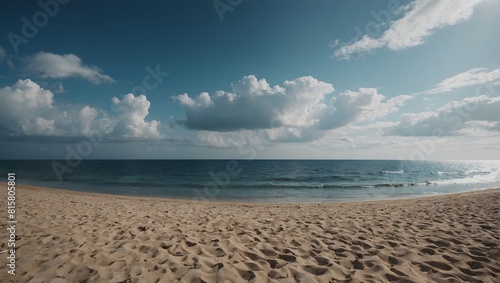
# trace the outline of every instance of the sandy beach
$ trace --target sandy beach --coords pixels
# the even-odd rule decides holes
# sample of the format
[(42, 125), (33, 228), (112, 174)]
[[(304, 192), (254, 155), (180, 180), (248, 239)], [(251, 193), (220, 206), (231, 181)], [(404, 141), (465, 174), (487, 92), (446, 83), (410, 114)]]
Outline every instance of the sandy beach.
[[(16, 275), (7, 274), (7, 253), (0, 254), (0, 282), (7, 282), (389, 282), (500, 282), (500, 188), (466, 193), (415, 199), (345, 203), (297, 204), (261, 204), (206, 202), (100, 195), (28, 186), (16, 185)], [(1, 221), (1, 251), (6, 250), (8, 237), (6, 191), (4, 190), (0, 207), (5, 219)]]

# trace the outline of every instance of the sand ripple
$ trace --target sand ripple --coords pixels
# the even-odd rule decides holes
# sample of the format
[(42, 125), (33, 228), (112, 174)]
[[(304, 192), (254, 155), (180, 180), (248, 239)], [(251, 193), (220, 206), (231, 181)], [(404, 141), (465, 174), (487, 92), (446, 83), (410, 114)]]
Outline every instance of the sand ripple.
[[(6, 274), (5, 253), (0, 259), (0, 282), (388, 282), (500, 282), (500, 228), (500, 189), (423, 199), (345, 204), (289, 204), (285, 205), (213, 203), (161, 200), (103, 196), (27, 187), (18, 189), (17, 272), (15, 277)], [(7, 238), (6, 225), (3, 220), (0, 226), (2, 240)], [(1, 202), (0, 211), (6, 211), (5, 201)], [(7, 248), (3, 240), (1, 250)]]

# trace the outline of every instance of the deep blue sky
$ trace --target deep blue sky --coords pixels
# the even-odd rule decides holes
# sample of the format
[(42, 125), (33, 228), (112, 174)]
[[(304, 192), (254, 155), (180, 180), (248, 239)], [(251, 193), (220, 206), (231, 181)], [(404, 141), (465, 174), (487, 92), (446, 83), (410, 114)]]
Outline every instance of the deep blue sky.
[[(87, 158), (238, 158), (242, 149), (258, 147), (258, 158), (410, 158), (441, 159), (460, 158), (471, 159), (498, 158), (499, 117), (494, 114), (499, 108), (498, 96), (500, 39), (496, 30), (500, 23), (500, 4), (496, 1), (325, 1), (321, 0), (261, 1), (243, 0), (220, 18), (213, 3), (229, 3), (225, 0), (131, 1), (71, 1), (62, 5), (54, 0), (43, 3), (58, 3), (58, 10), (27, 43), (19, 44), (17, 53), (11, 42), (12, 34), (23, 36), (23, 16), (33, 23), (33, 16), (45, 12), (37, 1), (0, 1), (0, 96), (7, 104), (0, 126), (1, 142), (0, 158), (65, 158), (67, 151), (66, 146), (75, 146), (92, 132), (102, 134), (103, 139)], [(147, 66), (170, 74), (153, 89), (127, 97), (134, 87), (143, 85)], [(30, 104), (26, 101), (35, 101), (45, 90), (52, 93), (51, 102)], [(230, 101), (227, 95), (217, 96), (217, 89), (236, 94), (236, 101)], [(120, 116), (114, 110), (121, 106), (133, 110)], [(434, 150), (422, 150), (421, 143), (434, 142)], [(436, 90), (438, 84), (450, 78), (446, 87)], [(477, 89), (483, 85), (490, 90), (478, 93)], [(208, 92), (204, 99), (198, 97), (201, 92)], [(360, 31), (371, 41), (363, 41)], [(444, 132), (436, 137), (434, 129)]]

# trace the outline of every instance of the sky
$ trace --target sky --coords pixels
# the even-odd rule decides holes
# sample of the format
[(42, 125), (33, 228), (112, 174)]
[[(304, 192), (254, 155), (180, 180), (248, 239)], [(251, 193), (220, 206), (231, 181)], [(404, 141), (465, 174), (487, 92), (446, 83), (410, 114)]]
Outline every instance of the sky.
[(64, 159), (68, 161), (88, 159), (366, 159), (439, 160), (500, 159), (500, 33), (500, 0), (391, 0), (387, 1), (267, 0), (80, 1), (76, 0), (0, 1), (0, 101), (3, 105), (0, 115), (0, 159)]

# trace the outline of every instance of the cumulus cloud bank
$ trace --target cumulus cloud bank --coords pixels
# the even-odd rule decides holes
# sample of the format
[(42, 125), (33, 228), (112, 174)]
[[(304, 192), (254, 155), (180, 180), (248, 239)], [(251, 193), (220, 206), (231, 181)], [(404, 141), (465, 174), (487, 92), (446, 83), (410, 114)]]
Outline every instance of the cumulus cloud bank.
[(309, 141), (319, 138), (323, 135), (322, 131), (336, 129), (355, 122), (376, 120), (398, 110), (411, 97), (407, 96), (399, 96), (388, 100), (374, 88), (361, 88), (357, 91), (346, 91), (328, 100), (326, 96), (334, 91), (333, 85), (318, 80), (310, 76), (285, 81), (282, 86), (277, 85), (272, 86), (264, 79), (258, 79), (252, 75), (244, 77), (236, 83), (232, 84), (232, 92), (218, 90), (212, 95), (204, 91), (197, 96), (191, 96), (185, 93), (172, 98), (186, 109), (186, 119), (178, 122), (190, 129), (200, 130), (198, 137), (212, 145), (219, 146), (238, 144), (242, 142), (250, 142), (258, 129), (258, 139), (252, 142), (273, 141)]
[(0, 99), (8, 111), (0, 111), (0, 131), (11, 136), (42, 136), (65, 137), (78, 137), (87, 136), (97, 133), (110, 139), (127, 140), (143, 140), (160, 139), (164, 137), (157, 129), (160, 122), (154, 120), (149, 122), (145, 120), (149, 112), (150, 103), (144, 95), (136, 96), (127, 93), (121, 100), (115, 96), (112, 100), (115, 111), (111, 113), (88, 106), (65, 105), (61, 106), (54, 103), (54, 94), (49, 90), (44, 89), (30, 79), (20, 80), (13, 85), (0, 88)]
[(95, 66), (85, 65), (79, 57), (73, 54), (60, 55), (46, 52), (39, 52), (28, 59), (28, 61), (26, 69), (44, 78), (53, 78), (62, 79), (72, 77), (77, 77), (85, 79), (95, 84), (108, 83), (114, 82), (114, 80), (109, 76), (103, 73), (102, 70)]
[(0, 100), (4, 104), (5, 110), (0, 112), (0, 120), (3, 127), (14, 133), (22, 133), (47, 132), (49, 123), (54, 123), (49, 120), (36, 120), (40, 115), (44, 115), (53, 108), (53, 102), (54, 96), (51, 91), (45, 90), (31, 80), (18, 80), (14, 85), (5, 87), (0, 89)]
[(204, 92), (192, 98), (187, 93), (173, 97), (186, 109), (186, 119), (180, 122), (188, 128), (192, 129), (212, 131), (227, 131), (259, 129), (269, 129), (281, 127), (304, 128), (312, 128), (320, 130), (327, 130), (337, 128), (359, 120), (368, 120), (382, 117), (398, 109), (406, 101), (405, 96), (385, 101), (385, 96), (379, 94), (375, 88), (361, 88), (357, 91), (346, 91), (326, 102), (326, 95), (334, 91), (333, 85), (318, 80), (310, 76), (302, 77), (289, 81), (285, 81), (282, 86), (270, 86), (265, 79), (258, 80), (255, 76), (249, 75), (232, 85), (232, 92), (218, 91), (213, 95)]
[(379, 37), (374, 38), (367, 35), (356, 41), (338, 48), (334, 53), (334, 57), (341, 59), (350, 59), (353, 55), (367, 53), (379, 48), (386, 47), (392, 50), (399, 50), (423, 44), (426, 38), (438, 30), (447, 26), (451, 26), (470, 19), (475, 9), (483, 0), (416, 0), (404, 7), (406, 11), (403, 17), (391, 23), (388, 29), (383, 32)]

